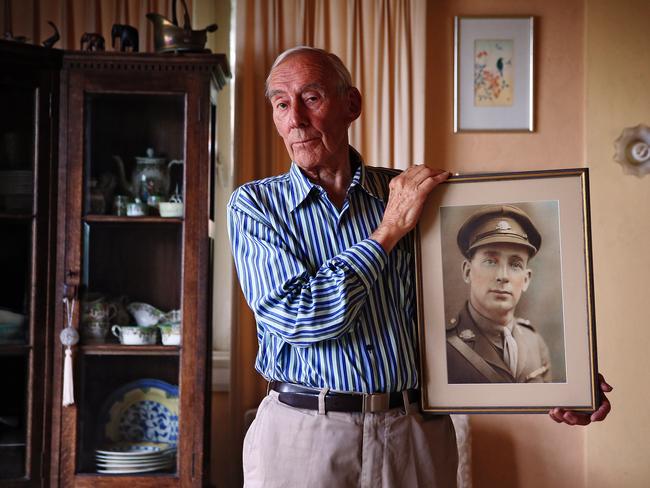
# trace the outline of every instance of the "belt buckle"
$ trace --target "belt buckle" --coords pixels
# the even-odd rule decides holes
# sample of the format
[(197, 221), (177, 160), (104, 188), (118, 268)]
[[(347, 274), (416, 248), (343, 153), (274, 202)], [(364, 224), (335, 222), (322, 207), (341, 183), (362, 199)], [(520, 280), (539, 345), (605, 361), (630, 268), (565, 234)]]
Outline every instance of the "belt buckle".
[(377, 394), (365, 394), (362, 399), (362, 413), (373, 413), (385, 411), (389, 410), (390, 394), (388, 393), (381, 393)]

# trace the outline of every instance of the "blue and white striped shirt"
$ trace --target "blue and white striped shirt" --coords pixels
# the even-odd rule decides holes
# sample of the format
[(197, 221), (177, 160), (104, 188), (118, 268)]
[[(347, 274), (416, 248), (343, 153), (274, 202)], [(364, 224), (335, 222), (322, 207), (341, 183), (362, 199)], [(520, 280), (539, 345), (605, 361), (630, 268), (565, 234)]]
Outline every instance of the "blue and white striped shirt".
[(256, 317), (259, 347), (255, 368), (268, 380), (284, 381), (341, 391), (374, 392), (396, 391), (417, 387), (417, 333), (415, 321), (415, 297), (412, 255), (412, 234), (406, 235), (388, 255), (376, 241), (367, 237), (379, 226), (388, 198), (388, 184), (396, 171), (365, 166), (356, 152), (351, 148), (351, 162), (356, 169), (343, 206), (340, 211), (330, 201), (323, 189), (309, 181), (294, 162), (288, 173), (245, 184), (234, 191), (228, 206), (228, 220), (231, 243), (242, 290)]

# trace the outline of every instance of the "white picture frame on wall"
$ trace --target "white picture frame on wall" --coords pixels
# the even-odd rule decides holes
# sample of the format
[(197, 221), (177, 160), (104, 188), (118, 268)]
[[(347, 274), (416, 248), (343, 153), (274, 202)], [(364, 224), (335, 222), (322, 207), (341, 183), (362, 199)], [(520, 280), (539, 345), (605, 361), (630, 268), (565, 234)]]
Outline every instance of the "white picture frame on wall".
[(512, 132), (534, 132), (534, 20), (533, 16), (519, 17), (488, 17), (456, 16), (454, 22), (454, 132), (487, 131)]

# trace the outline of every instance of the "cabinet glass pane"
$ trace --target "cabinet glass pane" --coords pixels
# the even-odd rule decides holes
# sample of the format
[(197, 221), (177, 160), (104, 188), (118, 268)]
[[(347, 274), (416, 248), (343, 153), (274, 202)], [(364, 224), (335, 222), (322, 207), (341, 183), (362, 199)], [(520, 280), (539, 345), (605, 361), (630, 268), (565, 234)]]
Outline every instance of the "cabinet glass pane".
[(29, 293), (31, 286), (30, 272), (31, 274), (31, 255), (32, 249), (31, 240), (32, 219), (14, 219), (0, 216), (0, 268), (4, 277), (0, 282), (0, 346), (12, 344), (24, 344), (28, 339), (28, 317), (30, 312)]
[(28, 376), (28, 367), (27, 354), (10, 355), (0, 352), (0, 368), (9, 374), (3, 374), (0, 379), (0, 388), (2, 392), (2, 400), (0, 404), (0, 479), (17, 478), (25, 475), (25, 468), (27, 409), (26, 396)]
[[(154, 472), (176, 472), (176, 449), (179, 432), (179, 412), (178, 387), (179, 359), (177, 355), (155, 357), (132, 355), (100, 355), (84, 354), (80, 366), (82, 387), (78, 402), (78, 434), (77, 471), (86, 473), (119, 474), (111, 472), (131, 470), (131, 474), (150, 474)], [(122, 467), (109, 455), (114, 447), (126, 444), (164, 450), (147, 452), (146, 459), (131, 459)]]
[[(183, 187), (184, 131), (185, 121), (185, 95), (112, 94), (91, 94), (86, 96), (86, 108), (87, 120), (85, 139), (84, 213), (99, 215), (107, 214), (120, 215), (159, 215), (158, 203), (168, 201), (178, 188), (179, 195)], [(141, 209), (136, 205), (129, 207), (128, 203), (141, 203)]]
[(0, 85), (0, 106), (4, 115), (0, 118), (0, 212), (15, 213), (31, 213), (33, 206), (33, 182), (34, 176), (33, 169), (35, 133), (34, 128), (35, 101), (36, 97), (35, 90), (31, 87)]
[[(108, 327), (116, 324), (122, 326), (153, 326), (159, 323), (180, 322), (181, 286), (182, 226), (176, 222), (162, 223), (142, 222), (97, 222), (84, 224), (84, 243), (82, 319), (81, 330), (83, 343), (95, 342), (118, 343), (118, 339)], [(94, 329), (98, 328), (98, 321), (105, 324), (105, 341), (97, 336)], [(161, 338), (157, 336), (151, 339), (154, 344), (161, 344)], [(116, 331), (123, 336), (129, 331)]]

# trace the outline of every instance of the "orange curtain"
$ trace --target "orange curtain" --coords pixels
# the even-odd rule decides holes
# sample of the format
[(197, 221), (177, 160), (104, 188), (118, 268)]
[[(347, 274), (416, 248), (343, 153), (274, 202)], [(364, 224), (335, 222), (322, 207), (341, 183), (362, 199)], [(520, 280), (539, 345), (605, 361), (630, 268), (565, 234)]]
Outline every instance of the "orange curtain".
[[(237, 184), (287, 171), (290, 159), (273, 125), (270, 107), (264, 96), (264, 81), (276, 56), (285, 49), (298, 45), (311, 45), (335, 52), (349, 68), (354, 82), (364, 97), (363, 114), (350, 131), (351, 143), (363, 154), (367, 164), (402, 168), (425, 161), (425, 83), (427, 2), (412, 0), (237, 0), (236, 35), (234, 155)], [(244, 430), (244, 414), (248, 409), (256, 407), (265, 393), (266, 384), (254, 370), (254, 362), (257, 351), (256, 327), (254, 319), (237, 285), (236, 317), (232, 339), (231, 406), (234, 424), (233, 461), (239, 462)]]
[[(106, 41), (106, 50), (111, 51), (111, 28), (114, 23), (133, 25), (139, 31), (140, 52), (153, 52), (153, 24), (145, 18), (146, 13), (157, 12), (171, 19), (171, 0), (143, 0), (139, 1), (119, 0), (5, 0), (0, 3), (3, 7), (0, 13), (0, 25), (4, 29), (7, 20), (5, 16), (5, 3), (9, 3), (11, 13), (9, 23), (14, 36), (26, 36), (29, 43), (39, 45), (55, 32), (47, 22), (52, 21), (58, 28), (61, 38), (55, 47), (60, 49), (75, 50), (80, 49), (80, 38), (84, 32), (100, 33)], [(183, 18), (181, 0), (178, 0), (177, 15), (181, 23)], [(191, 15), (191, 0), (185, 0)]]

